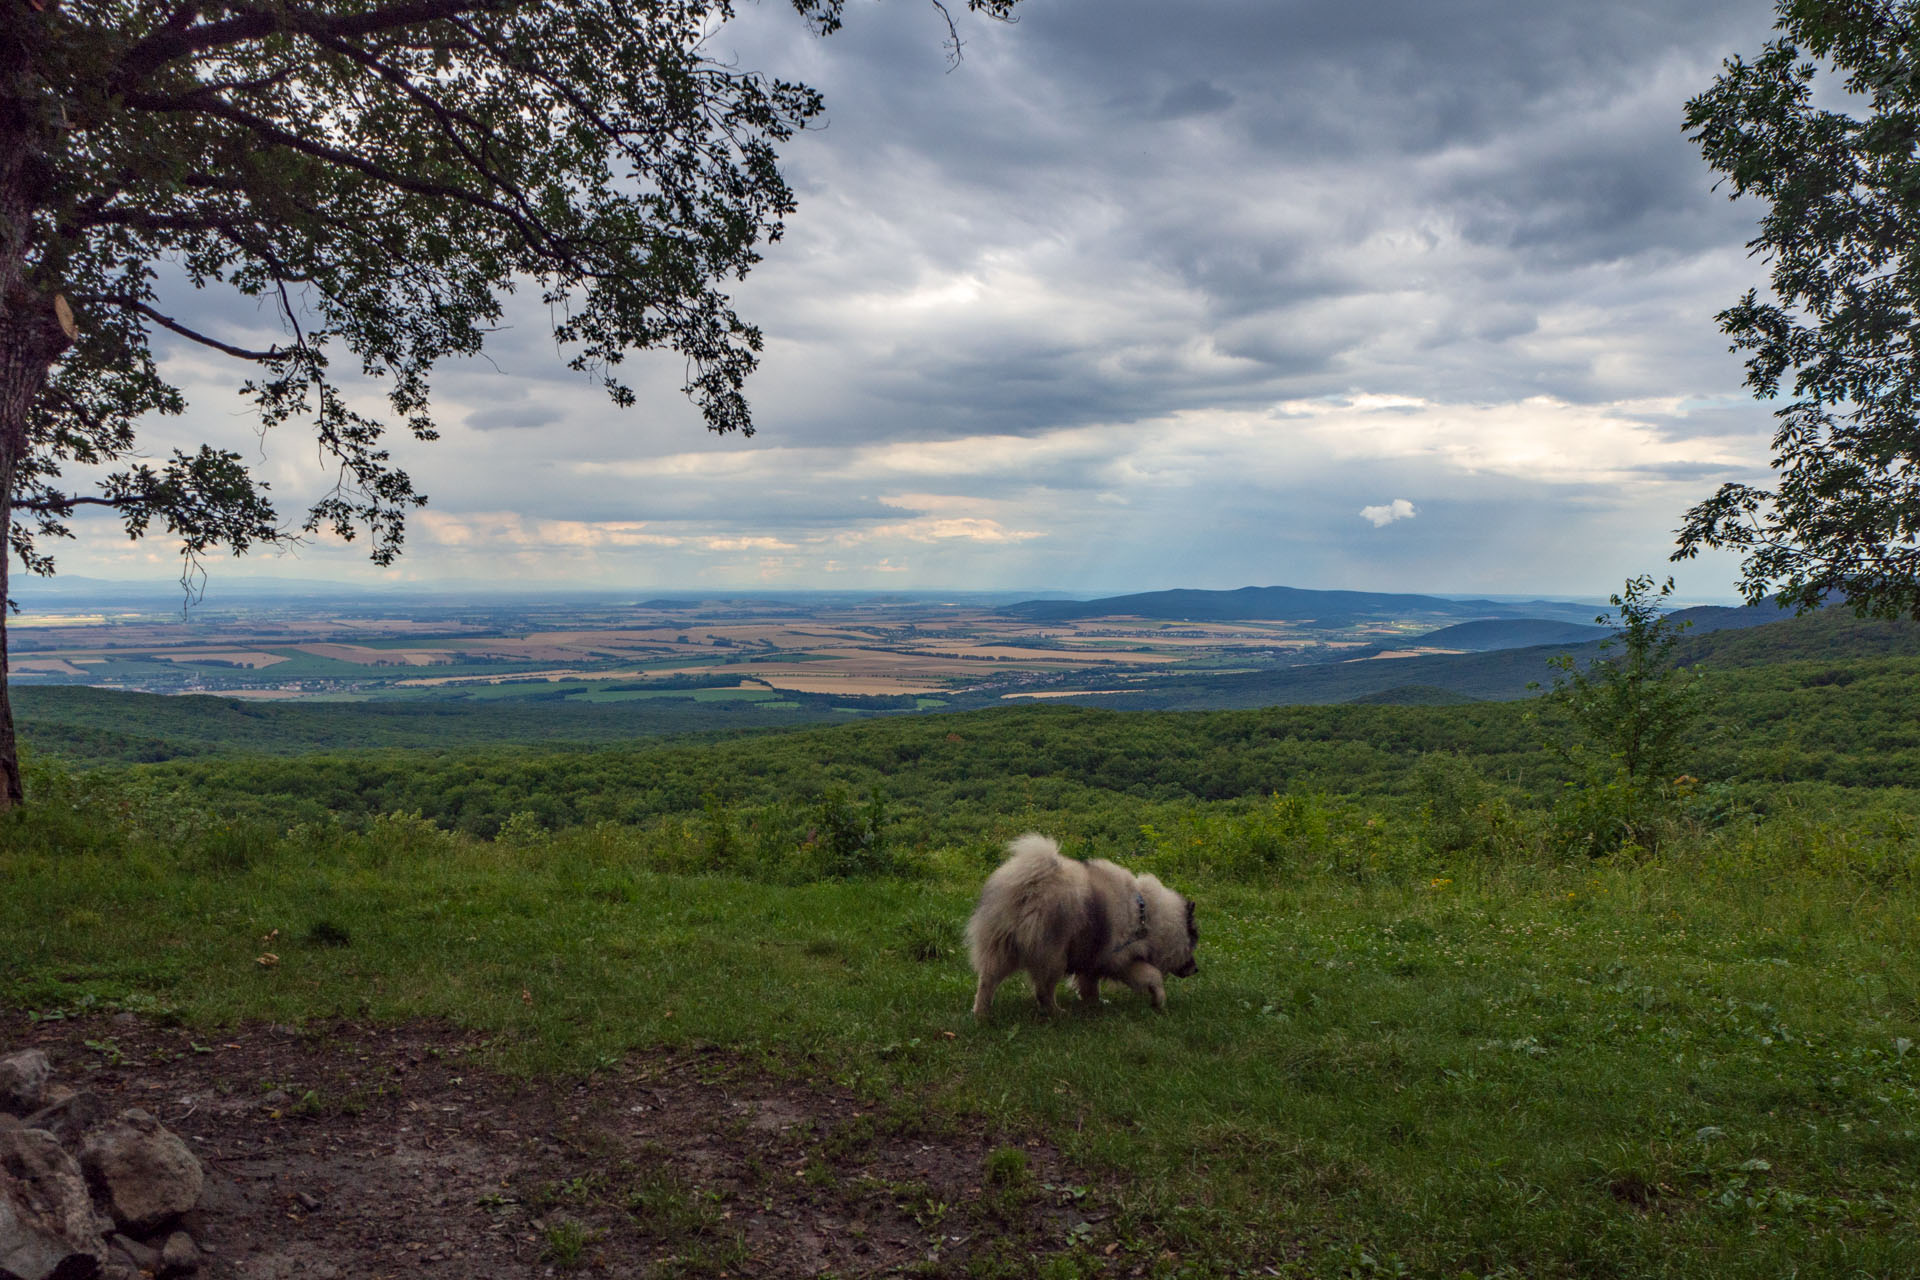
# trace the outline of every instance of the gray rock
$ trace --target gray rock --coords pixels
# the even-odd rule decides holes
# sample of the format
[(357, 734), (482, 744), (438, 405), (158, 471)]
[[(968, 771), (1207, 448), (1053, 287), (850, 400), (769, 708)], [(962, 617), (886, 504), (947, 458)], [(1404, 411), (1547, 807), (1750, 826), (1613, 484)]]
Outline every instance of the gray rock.
[(80, 1152), (80, 1165), (88, 1180), (101, 1195), (116, 1224), (131, 1235), (147, 1234), (194, 1207), (203, 1189), (204, 1175), (199, 1163), (185, 1143), (146, 1112), (136, 1108), (122, 1112), (118, 1118), (92, 1127), (86, 1134)]
[(80, 1168), (49, 1134), (37, 1129), (0, 1130), (0, 1275), (25, 1280), (90, 1280), (99, 1274), (107, 1255), (101, 1235), (105, 1225), (94, 1211)]
[(153, 1247), (120, 1233), (114, 1233), (108, 1240), (111, 1250), (136, 1269), (142, 1271), (157, 1272), (161, 1264), (161, 1252)]
[(202, 1264), (200, 1252), (192, 1238), (186, 1232), (176, 1231), (168, 1236), (161, 1251), (160, 1275), (170, 1277), (190, 1274), (198, 1270)]
[(79, 1149), (86, 1132), (107, 1117), (107, 1106), (95, 1093), (80, 1091), (51, 1102), (26, 1117), (25, 1127), (51, 1132), (68, 1150)]
[(40, 1107), (51, 1073), (50, 1061), (44, 1051), (34, 1049), (17, 1052), (0, 1058), (0, 1111), (24, 1116)]

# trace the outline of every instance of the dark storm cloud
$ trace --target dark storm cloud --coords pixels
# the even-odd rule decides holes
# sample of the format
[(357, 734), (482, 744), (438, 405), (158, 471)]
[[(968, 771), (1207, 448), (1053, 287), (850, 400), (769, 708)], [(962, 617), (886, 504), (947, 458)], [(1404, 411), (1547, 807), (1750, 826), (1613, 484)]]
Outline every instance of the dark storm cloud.
[[(1179, 7), (1139, 0), (1027, 0), (1010, 26), (961, 16), (966, 58), (949, 72), (938, 13), (912, 1), (851, 7), (844, 32), (817, 40), (778, 2), (750, 8), (713, 39), (714, 56), (822, 88), (829, 118), (781, 151), (801, 205), (753, 275), (728, 289), (768, 344), (748, 391), (761, 433), (716, 442), (679, 391), (688, 370), (672, 354), (638, 355), (622, 366), (640, 406), (616, 411), (591, 379), (566, 370), (535, 289), (511, 299), (485, 359), (452, 363), (435, 376), (440, 446), (395, 445), (435, 501), (408, 563), (432, 562), (438, 536), (483, 556), (487, 529), (588, 546), (595, 526), (625, 526), (654, 583), (705, 570), (681, 544), (738, 542), (740, 563), (792, 553), (782, 583), (877, 562), (926, 586), (1038, 583), (1101, 589), (1258, 582), (1461, 590), (1591, 589), (1660, 560), (1683, 506), (1764, 454), (1768, 408), (1750, 403), (1712, 317), (1759, 275), (1742, 251), (1757, 211), (1725, 201), (1681, 127), (1683, 106), (1730, 53), (1756, 51), (1772, 27), (1767, 0), (1666, 0), (1579, 6), (1524, 0), (1206, 0)], [(231, 341), (272, 340), (279, 321), (251, 300), (187, 295), (180, 308)], [(244, 442), (245, 420), (222, 402), (195, 430)], [(217, 383), (212, 356), (182, 361), (197, 394)], [(327, 482), (290, 468), (276, 494)], [(1415, 509), (1377, 528), (1359, 511)]]
[[(1584, 354), (1514, 346), (1540, 329), (1543, 306), (1566, 306), (1598, 283), (1570, 277), (1614, 264), (1667, 264), (1747, 237), (1752, 211), (1728, 207), (1680, 129), (1683, 100), (1704, 87), (1721, 57), (1764, 40), (1771, 10), (1755, 0), (1565, 7), (1505, 0), (1463, 4), (1212, 3), (1177, 16), (1146, 0), (1035, 4), (1011, 27), (971, 26), (966, 60), (950, 75), (927, 77), (926, 30), (908, 7), (811, 48), (806, 71), (833, 104), (829, 154), (799, 139), (790, 155), (805, 196), (794, 226), (800, 242), (823, 199), (870, 216), (931, 271), (965, 271), (985, 254), (1045, 251), (1058, 278), (1135, 282), (1134, 305), (1066, 338), (1042, 322), (987, 333), (934, 324), (880, 371), (879, 418), (807, 419), (810, 438), (869, 439), (899, 429), (890, 406), (919, 398), (939, 407), (916, 420), (932, 434), (991, 428), (1036, 431), (1114, 416), (1148, 416), (1219, 396), (1229, 403), (1350, 386), (1382, 373), (1413, 393), (1560, 394), (1589, 400), (1632, 393)], [(1166, 355), (1179, 345), (1156, 322), (1174, 298), (1180, 327), (1201, 334), (1235, 365), (1196, 373)], [(864, 257), (854, 243), (834, 254), (841, 280), (885, 291), (902, 259)], [(1424, 375), (1369, 348), (1449, 352)], [(787, 299), (767, 297), (769, 332), (804, 333), (807, 323), (779, 324)], [(1158, 361), (1115, 362), (1115, 348), (1161, 351)]]

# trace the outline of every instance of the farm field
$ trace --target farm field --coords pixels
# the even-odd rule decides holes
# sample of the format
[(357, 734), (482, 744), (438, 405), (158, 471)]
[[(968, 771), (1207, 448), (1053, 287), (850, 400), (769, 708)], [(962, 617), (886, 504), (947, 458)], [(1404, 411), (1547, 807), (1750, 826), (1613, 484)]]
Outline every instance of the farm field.
[(196, 614), (25, 612), (16, 620), (10, 672), (18, 685), (73, 684), (169, 693), (214, 693), (238, 697), (423, 699), (468, 696), (504, 686), (526, 694), (565, 684), (569, 695), (590, 696), (614, 683), (748, 687), (814, 695), (997, 698), (1031, 692), (1137, 687), (1171, 672), (1247, 671), (1359, 656), (1452, 652), (1406, 644), (1436, 624), (1427, 619), (1178, 621), (1134, 617), (1039, 621), (969, 601), (828, 599), (799, 605), (779, 600), (656, 601), (631, 604), (560, 605), (482, 601), (435, 608), (432, 617), (412, 616), (405, 607), (287, 602)]

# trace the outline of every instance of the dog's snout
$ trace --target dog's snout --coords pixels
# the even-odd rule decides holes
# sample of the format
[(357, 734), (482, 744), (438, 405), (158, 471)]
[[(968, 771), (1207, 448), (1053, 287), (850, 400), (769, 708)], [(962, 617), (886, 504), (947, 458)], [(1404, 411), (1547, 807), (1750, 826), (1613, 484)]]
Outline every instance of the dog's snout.
[(1188, 977), (1196, 975), (1199, 971), (1197, 962), (1189, 961), (1183, 968), (1177, 971), (1175, 976), (1182, 977)]

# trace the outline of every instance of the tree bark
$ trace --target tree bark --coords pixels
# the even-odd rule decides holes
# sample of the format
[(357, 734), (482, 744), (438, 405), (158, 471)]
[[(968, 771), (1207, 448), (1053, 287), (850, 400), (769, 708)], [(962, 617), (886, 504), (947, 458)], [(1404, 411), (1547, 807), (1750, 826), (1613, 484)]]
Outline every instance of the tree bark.
[(43, 282), (34, 281), (29, 252), (35, 192), (43, 186), (45, 159), (55, 129), (35, 61), (46, 34), (42, 15), (22, 0), (0, 0), (0, 812), (21, 804), (23, 791), (7, 676), (7, 616), (11, 608), (9, 589), (14, 498), (19, 467), (31, 447), (28, 420), (56, 359), (72, 344), (74, 333), (64, 301)]
[(11, 611), (10, 578), (12, 551), (10, 543), (16, 475), (30, 445), (26, 423), (34, 402), (44, 388), (55, 359), (72, 341), (54, 297), (38, 296), (22, 286), (0, 296), (0, 534), (8, 539), (0, 548), (0, 812), (22, 803), (23, 791), (10, 696), (7, 619)]

